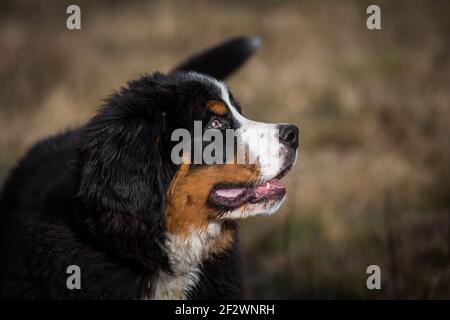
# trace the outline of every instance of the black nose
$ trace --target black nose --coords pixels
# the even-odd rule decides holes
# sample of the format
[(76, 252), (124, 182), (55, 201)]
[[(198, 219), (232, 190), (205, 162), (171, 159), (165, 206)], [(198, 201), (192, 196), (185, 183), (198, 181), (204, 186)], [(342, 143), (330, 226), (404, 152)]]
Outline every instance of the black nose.
[(283, 124), (278, 126), (279, 132), (279, 137), (281, 142), (287, 146), (292, 148), (295, 149), (298, 147), (299, 137), (299, 129), (294, 125)]

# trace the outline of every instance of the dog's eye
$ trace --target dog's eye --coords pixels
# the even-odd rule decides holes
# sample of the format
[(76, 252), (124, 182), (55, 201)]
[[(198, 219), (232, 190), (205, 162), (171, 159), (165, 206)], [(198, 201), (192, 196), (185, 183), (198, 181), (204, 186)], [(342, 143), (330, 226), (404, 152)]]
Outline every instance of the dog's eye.
[(209, 125), (208, 128), (215, 129), (222, 129), (224, 127), (224, 123), (218, 119), (216, 118), (212, 120)]

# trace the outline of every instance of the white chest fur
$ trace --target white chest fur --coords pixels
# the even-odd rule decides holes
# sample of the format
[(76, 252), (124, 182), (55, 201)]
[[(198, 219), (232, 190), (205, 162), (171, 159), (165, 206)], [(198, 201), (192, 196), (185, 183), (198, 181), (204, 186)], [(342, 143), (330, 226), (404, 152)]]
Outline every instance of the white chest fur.
[(220, 234), (222, 226), (220, 222), (211, 222), (206, 231), (193, 230), (188, 237), (182, 237), (171, 234), (167, 234), (166, 248), (169, 258), (169, 262), (174, 274), (168, 274), (161, 271), (152, 287), (154, 288), (150, 298), (153, 299), (186, 299), (190, 291), (197, 285), (200, 275), (200, 270), (201, 264), (208, 255), (211, 249), (211, 245)]

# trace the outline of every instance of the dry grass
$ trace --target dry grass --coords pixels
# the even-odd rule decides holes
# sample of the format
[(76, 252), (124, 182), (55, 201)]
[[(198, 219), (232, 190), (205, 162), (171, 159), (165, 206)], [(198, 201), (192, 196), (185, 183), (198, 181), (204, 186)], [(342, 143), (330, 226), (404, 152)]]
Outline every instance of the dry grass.
[[(65, 128), (81, 124), (93, 114), (103, 98), (128, 80), (148, 71), (167, 70), (181, 59), (200, 48), (232, 36), (243, 34), (263, 36), (264, 45), (259, 54), (238, 74), (230, 80), (231, 87), (242, 103), (248, 116), (268, 121), (291, 121), (301, 126), (301, 144), (300, 161), (288, 178), (289, 200), (278, 215), (268, 218), (254, 218), (242, 224), (242, 237), (248, 260), (247, 297), (353, 298), (450, 298), (450, 183), (450, 122), (450, 80), (449, 47), (450, 23), (447, 16), (450, 5), (442, 1), (382, 2), (382, 31), (368, 31), (365, 27), (365, 1), (264, 1), (180, 1), (175, 4), (161, 1), (121, 3), (114, 1), (92, 4), (82, 0), (83, 30), (76, 33), (65, 30), (65, 1), (34, 2), (30, 1), (3, 1), (0, 7), (0, 129), (0, 179), (18, 158), (36, 140)], [(377, 263), (382, 269), (382, 292), (370, 292), (365, 288), (366, 266)]]

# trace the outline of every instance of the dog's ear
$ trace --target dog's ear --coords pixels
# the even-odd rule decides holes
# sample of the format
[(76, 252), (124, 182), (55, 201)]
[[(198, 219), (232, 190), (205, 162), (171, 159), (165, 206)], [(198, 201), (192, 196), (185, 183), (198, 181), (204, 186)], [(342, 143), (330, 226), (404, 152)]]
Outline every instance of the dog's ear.
[(146, 220), (152, 223), (162, 222), (165, 200), (165, 192), (168, 181), (168, 168), (163, 167), (165, 162), (161, 160), (161, 135), (165, 128), (164, 106), (168, 103), (167, 96), (160, 87), (154, 86), (152, 82), (142, 79), (138, 82), (130, 83), (129, 87), (123, 89), (109, 98), (104, 106), (95, 117), (91, 119), (81, 132), (77, 150), (78, 154), (75, 181), (77, 196), (83, 201), (84, 205), (95, 206), (95, 211), (106, 212), (113, 212), (129, 214)]
[(200, 73), (206, 74), (220, 80), (223, 80), (240, 67), (250, 56), (254, 54), (261, 44), (261, 39), (257, 37), (238, 37), (227, 41), (213, 47), (205, 50), (196, 55), (193, 56), (184, 62), (178, 65), (172, 72), (177, 71), (194, 71)]

